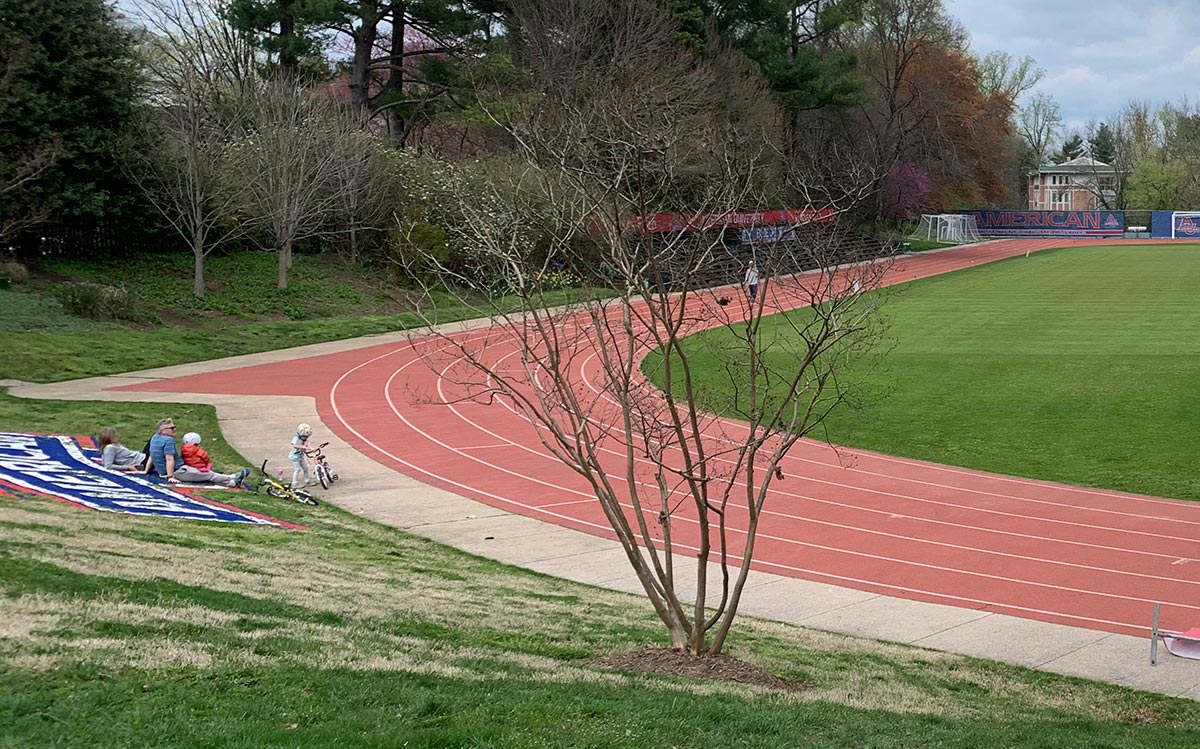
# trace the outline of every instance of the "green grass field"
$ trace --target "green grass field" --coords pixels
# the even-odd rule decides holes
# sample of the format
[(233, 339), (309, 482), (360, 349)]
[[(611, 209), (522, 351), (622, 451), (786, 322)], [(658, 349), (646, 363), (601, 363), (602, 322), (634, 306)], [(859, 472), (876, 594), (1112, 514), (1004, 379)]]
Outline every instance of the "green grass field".
[[(1005, 473), (1166, 496), (1200, 499), (1200, 474), (1194, 469), (1200, 438), (1200, 246), (1132, 246), (1060, 249), (986, 265), (877, 292), (888, 326), (880, 357), (863, 357), (845, 375), (860, 386), (861, 400), (827, 420), (830, 441), (910, 457)], [(728, 379), (699, 338), (693, 344), (707, 389), (725, 391)], [(704, 335), (725, 336), (719, 329)]]

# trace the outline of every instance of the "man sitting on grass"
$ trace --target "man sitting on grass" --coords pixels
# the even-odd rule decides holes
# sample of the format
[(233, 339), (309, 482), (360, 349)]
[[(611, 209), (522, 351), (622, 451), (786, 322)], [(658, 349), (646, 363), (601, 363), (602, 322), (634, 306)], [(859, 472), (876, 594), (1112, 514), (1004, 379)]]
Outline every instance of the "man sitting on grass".
[(235, 475), (227, 475), (198, 469), (183, 463), (180, 459), (174, 437), (176, 428), (171, 418), (165, 418), (160, 420), (156, 426), (156, 432), (150, 442), (150, 459), (156, 472), (169, 483), (211, 483), (224, 484), (230, 487), (245, 486), (244, 480), (250, 473), (250, 468), (244, 468)]

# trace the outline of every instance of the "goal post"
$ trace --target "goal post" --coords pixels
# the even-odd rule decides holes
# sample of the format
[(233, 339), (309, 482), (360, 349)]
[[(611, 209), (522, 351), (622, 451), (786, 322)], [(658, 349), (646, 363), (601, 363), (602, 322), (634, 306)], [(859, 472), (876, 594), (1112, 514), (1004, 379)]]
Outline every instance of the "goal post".
[(1196, 211), (1173, 211), (1171, 223), (1171, 238), (1200, 238), (1200, 212)]
[(974, 243), (982, 241), (974, 215), (964, 214), (924, 214), (921, 219), (921, 223), (911, 238), (936, 241), (941, 243), (956, 244)]

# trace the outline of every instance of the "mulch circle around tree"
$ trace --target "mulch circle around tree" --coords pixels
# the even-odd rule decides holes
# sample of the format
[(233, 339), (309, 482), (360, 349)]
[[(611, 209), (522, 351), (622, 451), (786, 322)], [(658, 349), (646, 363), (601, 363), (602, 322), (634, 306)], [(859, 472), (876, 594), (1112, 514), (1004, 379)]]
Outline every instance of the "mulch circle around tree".
[(589, 664), (610, 668), (652, 674), (741, 683), (788, 691), (802, 691), (810, 687), (808, 683), (787, 681), (745, 661), (724, 654), (695, 656), (687, 652), (668, 648), (647, 648), (639, 651), (612, 654), (590, 659)]

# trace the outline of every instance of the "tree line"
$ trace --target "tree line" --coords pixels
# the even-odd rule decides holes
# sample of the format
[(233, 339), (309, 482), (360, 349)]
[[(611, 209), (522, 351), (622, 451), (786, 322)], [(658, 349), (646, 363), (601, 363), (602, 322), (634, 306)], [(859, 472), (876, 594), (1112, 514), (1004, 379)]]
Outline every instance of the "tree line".
[[(14, 237), (44, 222), (100, 221), (115, 225), (160, 226), (195, 257), (195, 293), (204, 294), (204, 258), (223, 247), (254, 245), (279, 253), (278, 284), (285, 287), (293, 251), (318, 248), (359, 260), (411, 258), (414, 247), (461, 257), (459, 215), (445, 199), (448, 186), (488, 180), (522, 149), (513, 131), (530, 101), (548, 96), (546, 86), (596, 86), (596, 81), (536, 78), (531, 51), (561, 29), (529, 29), (529, 2), (502, 0), (129, 0), (119, 12), (103, 0), (0, 0), (0, 239)], [(670, 19), (670, 49), (622, 49), (653, 69), (656, 55), (683, 53), (699, 64), (721, 64), (732, 73), (707, 92), (715, 103), (772, 132), (775, 163), (759, 172), (758, 208), (817, 204), (844, 180), (869, 183), (854, 207), (857, 221), (906, 221), (923, 212), (1020, 204), (1025, 173), (1049, 148), (1056, 115), (1042, 97), (1019, 109), (1016, 102), (1044, 75), (1032, 60), (995, 52), (978, 59), (969, 51), (966, 32), (939, 0), (669, 0), (649, 4)], [(1116, 139), (1119, 164), (1131, 159), (1118, 194), (1141, 199), (1167, 182), (1187, 183), (1181, 160), (1190, 112), (1159, 116), (1131, 110), (1129, 125), (1098, 126), (1094, 142)], [(702, 199), (704, 169), (677, 174), (670, 194), (627, 211), (694, 211)], [(611, 28), (608, 49), (615, 55), (619, 40)], [(676, 84), (665, 74), (650, 87)]]

